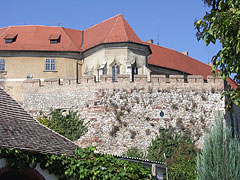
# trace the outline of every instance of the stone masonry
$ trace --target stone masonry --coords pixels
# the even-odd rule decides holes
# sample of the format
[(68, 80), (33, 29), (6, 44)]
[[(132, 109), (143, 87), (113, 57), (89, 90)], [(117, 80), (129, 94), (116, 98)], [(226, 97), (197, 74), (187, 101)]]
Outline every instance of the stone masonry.
[[(173, 75), (167, 78), (163, 75), (153, 75), (148, 83), (146, 75), (135, 75), (135, 82), (130, 82), (129, 75), (118, 75), (118, 82), (112, 82), (111, 76), (107, 75), (101, 77), (101, 82), (95, 82), (95, 76), (86, 76), (81, 78), (81, 84), (77, 84), (75, 79), (65, 79), (61, 81), (58, 79), (50, 79), (42, 81), (38, 79), (24, 81), (23, 105), (26, 110), (36, 117), (40, 115), (40, 112), (47, 113), (52, 109), (60, 108), (78, 110), (80, 114), (88, 125), (88, 132), (76, 142), (79, 146), (84, 147), (91, 145), (96, 146), (99, 152), (115, 154), (120, 155), (129, 148), (135, 146), (145, 151), (153, 139), (158, 133), (160, 127), (174, 126), (180, 131), (185, 131), (193, 136), (197, 141), (199, 146), (201, 146), (203, 136), (214, 120), (214, 114), (220, 111), (225, 114), (225, 98), (221, 98), (221, 94), (226, 86), (223, 80), (219, 78), (215, 79), (209, 76), (205, 82), (202, 76), (188, 76), (187, 81), (182, 75)], [(236, 119), (240, 114), (238, 107), (234, 118)], [(239, 130), (239, 122), (234, 123), (238, 132)]]

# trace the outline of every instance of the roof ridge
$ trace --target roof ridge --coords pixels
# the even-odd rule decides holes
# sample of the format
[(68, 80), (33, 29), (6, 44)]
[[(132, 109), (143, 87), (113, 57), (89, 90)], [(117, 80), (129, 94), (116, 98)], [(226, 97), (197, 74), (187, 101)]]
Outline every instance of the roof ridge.
[[(128, 23), (123, 16), (121, 17), (124, 19), (122, 19), (124, 27), (124, 30), (127, 37), (129, 40), (128, 34), (126, 30), (126, 22), (125, 24), (124, 20)], [(128, 25), (131, 29), (133, 32), (134, 32), (131, 26), (128, 24)], [(136, 33), (135, 32), (135, 34), (136, 34)], [(140, 39), (140, 38), (139, 37), (139, 39)]]
[(118, 14), (114, 16), (100, 22), (86, 29), (87, 30), (92, 28), (102, 23), (114, 18), (121, 15), (122, 14)]
[(13, 26), (8, 26), (0, 35), (0, 36), (6, 32), (6, 31), (12, 27)]
[(103, 41), (103, 43), (112, 32), (114, 28), (118, 21), (119, 18), (119, 14), (115, 22), (110, 31), (106, 36)]
[(74, 43), (74, 42), (64, 30), (63, 27), (60, 27), (60, 28), (65, 34), (72, 44), (80, 51), (79, 47)]

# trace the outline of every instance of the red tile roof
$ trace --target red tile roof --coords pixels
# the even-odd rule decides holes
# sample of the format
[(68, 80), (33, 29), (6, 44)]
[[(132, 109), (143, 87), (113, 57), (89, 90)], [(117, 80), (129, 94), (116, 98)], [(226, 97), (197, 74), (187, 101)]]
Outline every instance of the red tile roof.
[[(195, 75), (202, 75), (206, 81), (207, 77), (212, 75), (211, 71), (212, 67), (199, 61), (181, 53), (171, 49), (160, 46), (145, 42), (146, 44), (150, 45), (152, 52), (148, 61), (149, 64), (152, 65), (163, 67), (184, 72), (188, 74)], [(227, 81), (231, 86), (231, 87), (235, 89), (239, 86), (236, 82), (229, 78), (228, 77)]]
[[(9, 26), (7, 29), (5, 28), (0, 29), (0, 50), (26, 50), (47, 51), (78, 51), (82, 41), (80, 39), (82, 34), (79, 30), (77, 34), (75, 30), (59, 27), (39, 26), (35, 25), (33, 26)], [(9, 44), (5, 44), (5, 42), (4, 38), (10, 34), (18, 34), (17, 39), (15, 42)], [(50, 44), (49, 38), (51, 34), (60, 35), (61, 35), (61, 42), (56, 44)], [(77, 37), (74, 41), (69, 37), (70, 32)], [(77, 40), (79, 40), (79, 44), (76, 44), (73, 42)]]
[(100, 23), (85, 30), (84, 33), (84, 42), (83, 49), (85, 50), (89, 48), (93, 47), (101, 43), (118, 42), (124, 42), (129, 41), (137, 43), (143, 43), (140, 39), (132, 29), (131, 27), (120, 13), (119, 15), (115, 16)]

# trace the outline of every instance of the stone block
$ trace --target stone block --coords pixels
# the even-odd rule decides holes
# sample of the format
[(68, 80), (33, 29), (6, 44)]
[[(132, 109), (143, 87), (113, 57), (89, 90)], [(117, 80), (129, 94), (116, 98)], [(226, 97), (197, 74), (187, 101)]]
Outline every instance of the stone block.
[(117, 80), (119, 83), (123, 83), (128, 82), (126, 83), (130, 82), (130, 75), (124, 74), (126, 75), (117, 75)]
[(189, 75), (188, 77), (187, 75), (188, 83), (204, 83), (204, 81), (203, 76), (195, 75)]
[(134, 78), (134, 82), (136, 82), (141, 83), (139, 82), (146, 83), (147, 81), (147, 75), (135, 75)]
[(164, 75), (152, 75), (151, 78), (151, 82), (155, 83), (153, 84), (160, 83), (165, 83), (166, 79), (166, 76)]
[(24, 88), (28, 88), (35, 87), (35, 88), (40, 86), (41, 84), (40, 83), (40, 79), (27, 79), (23, 81), (23, 84)]
[(73, 85), (77, 83), (77, 80), (74, 78), (64, 78), (63, 81), (63, 85)]
[(82, 76), (81, 79), (81, 84), (92, 84), (96, 82), (96, 78), (95, 75), (90, 75), (92, 76)]
[(184, 83), (184, 75), (170, 75), (169, 78), (170, 83)]

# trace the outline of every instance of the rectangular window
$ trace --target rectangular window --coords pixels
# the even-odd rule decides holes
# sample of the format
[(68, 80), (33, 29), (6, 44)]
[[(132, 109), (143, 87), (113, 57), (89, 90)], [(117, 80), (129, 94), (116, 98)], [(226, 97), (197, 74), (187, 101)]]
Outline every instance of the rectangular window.
[(8, 35), (4, 37), (5, 41), (5, 43), (8, 43), (6, 44), (11, 43), (12, 43), (16, 41), (17, 38), (17, 34), (8, 34)]
[(5, 69), (5, 60), (4, 59), (0, 59), (0, 71), (4, 71)]
[(46, 59), (45, 64), (45, 70), (48, 71), (55, 71), (56, 70), (55, 65), (55, 59)]

